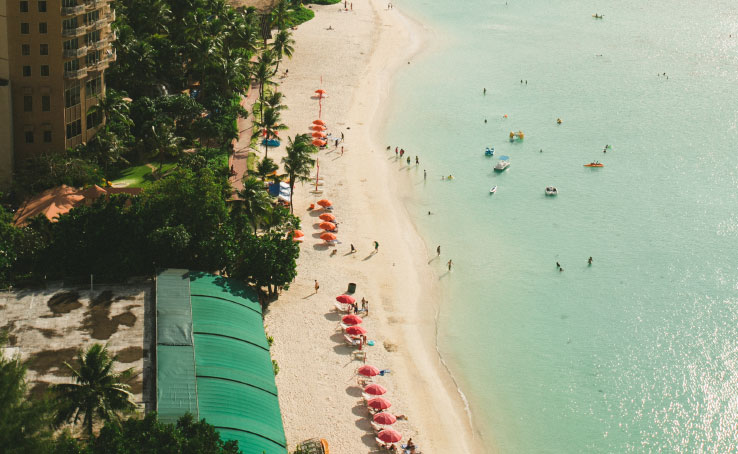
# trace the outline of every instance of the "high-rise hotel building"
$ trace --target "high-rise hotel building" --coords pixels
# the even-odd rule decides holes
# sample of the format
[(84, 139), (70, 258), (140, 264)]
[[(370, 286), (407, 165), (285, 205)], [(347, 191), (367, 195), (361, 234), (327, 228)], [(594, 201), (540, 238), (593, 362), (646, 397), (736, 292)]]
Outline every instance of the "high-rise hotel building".
[(88, 112), (105, 90), (105, 70), (116, 57), (111, 44), (115, 37), (110, 26), (116, 15), (108, 0), (0, 0), (0, 188), (8, 177), (13, 162), (44, 152), (57, 152), (85, 142), (94, 136), (103, 119)]

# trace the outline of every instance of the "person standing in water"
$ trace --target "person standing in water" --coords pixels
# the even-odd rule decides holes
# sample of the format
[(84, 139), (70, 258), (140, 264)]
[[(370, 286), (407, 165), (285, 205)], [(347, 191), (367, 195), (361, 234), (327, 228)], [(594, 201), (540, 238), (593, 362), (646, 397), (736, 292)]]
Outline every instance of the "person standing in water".
[(483, 88), (483, 95), (486, 95), (486, 88)]
[(453, 263), (451, 259), (447, 262), (448, 270), (451, 271)]
[(427, 173), (425, 169), (424, 170), (424, 180), (428, 179), (427, 178)]
[(441, 252), (441, 247), (439, 244), (437, 247), (437, 256), (440, 256)]
[(588, 260), (588, 265), (592, 265), (593, 260), (594, 259), (590, 256)]

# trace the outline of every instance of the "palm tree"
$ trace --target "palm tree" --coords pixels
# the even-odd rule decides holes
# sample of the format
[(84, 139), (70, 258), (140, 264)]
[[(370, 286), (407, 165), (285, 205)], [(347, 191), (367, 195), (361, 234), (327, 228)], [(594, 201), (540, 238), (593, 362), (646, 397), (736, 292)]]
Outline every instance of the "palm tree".
[(277, 59), (277, 63), (274, 72), (276, 75), (280, 63), (283, 56), (287, 56), (290, 60), (293, 54), (295, 42), (288, 30), (284, 29), (281, 29), (274, 38), (272, 45), (272, 49)]
[(257, 132), (254, 133), (254, 137), (263, 137), (265, 141), (265, 157), (269, 156), (268, 155), (269, 140), (278, 139), (277, 131), (288, 129), (286, 125), (281, 124), (281, 117), (279, 111), (274, 108), (268, 107), (262, 110), (261, 121), (256, 123), (259, 128)]
[(287, 0), (280, 0), (276, 7), (271, 11), (272, 19), (271, 26), (275, 27), (281, 31), (282, 30), (286, 29), (286, 22), (289, 15)]
[(87, 114), (95, 114), (100, 113), (107, 123), (117, 123), (129, 127), (133, 126), (133, 121), (130, 117), (130, 98), (125, 98), (123, 93), (112, 89), (108, 89), (103, 97), (97, 97), (97, 104), (90, 107)]
[(270, 91), (265, 93), (264, 102), (265, 106), (280, 111), (288, 109), (286, 105), (282, 104), (283, 99), (287, 97), (280, 92), (274, 91)]
[(259, 101), (263, 105), (265, 88), (269, 85), (273, 85), (274, 83), (272, 79), (274, 72), (272, 71), (273, 59), (271, 52), (265, 51), (261, 53), (258, 61), (254, 64), (253, 76), (255, 80), (259, 85)]
[(183, 138), (176, 135), (173, 127), (165, 123), (151, 126), (151, 132), (147, 134), (144, 140), (145, 145), (148, 149), (150, 158), (159, 157), (159, 173), (161, 173), (164, 161), (168, 157), (178, 157), (181, 150), (179, 145), (183, 142)]
[(261, 178), (262, 182), (266, 180), (267, 177), (275, 171), (278, 170), (278, 165), (270, 158), (266, 157), (257, 164), (256, 172)]
[(117, 356), (110, 356), (106, 346), (95, 344), (85, 351), (79, 350), (77, 356), (80, 367), (77, 371), (72, 366), (65, 362), (65, 366), (71, 371), (75, 383), (61, 384), (54, 385), (52, 389), (58, 397), (58, 406), (56, 418), (56, 423), (62, 423), (71, 420), (76, 424), (83, 413), (83, 426), (87, 437), (92, 437), (94, 420), (98, 420), (119, 422), (120, 414), (133, 411), (136, 407), (127, 382), (137, 375), (133, 368), (127, 369), (119, 373), (113, 372), (113, 366)]
[(289, 178), (290, 192), (290, 206), (291, 212), (293, 212), (292, 199), (294, 191), (294, 186), (297, 181), (306, 181), (310, 179), (311, 170), (315, 163), (311, 156), (318, 151), (317, 147), (312, 144), (310, 138), (307, 134), (296, 135), (294, 142), (290, 137), (289, 144), (286, 148), (287, 154), (282, 160), (284, 169)]
[(244, 214), (250, 219), (255, 234), (262, 219), (270, 212), (271, 206), (271, 200), (264, 188), (264, 184), (253, 176), (246, 176), (243, 181), (244, 189), (238, 192), (238, 195), (242, 201)]

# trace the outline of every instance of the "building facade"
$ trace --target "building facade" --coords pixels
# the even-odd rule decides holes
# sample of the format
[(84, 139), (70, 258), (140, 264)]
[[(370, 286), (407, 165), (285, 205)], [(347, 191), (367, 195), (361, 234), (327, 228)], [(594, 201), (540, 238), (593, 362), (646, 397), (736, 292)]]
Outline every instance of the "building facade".
[(0, 0), (0, 191), (7, 189), (11, 181), (13, 166), (13, 150), (12, 113), (11, 92), (10, 83), (7, 27), (8, 21), (6, 0)]
[(15, 162), (43, 153), (60, 151), (87, 142), (97, 131), (103, 119), (99, 116), (90, 114), (89, 110), (105, 92), (105, 70), (116, 57), (111, 43), (115, 38), (110, 26), (116, 15), (108, 0), (0, 0), (5, 3), (7, 47), (12, 114), (12, 137)]

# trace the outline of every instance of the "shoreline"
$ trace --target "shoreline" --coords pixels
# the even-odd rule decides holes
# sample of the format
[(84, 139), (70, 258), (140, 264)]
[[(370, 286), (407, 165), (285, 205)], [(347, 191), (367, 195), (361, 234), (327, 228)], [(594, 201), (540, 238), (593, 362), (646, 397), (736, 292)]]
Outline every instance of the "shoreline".
[[(314, 436), (327, 439), (333, 453), (351, 453), (377, 450), (353, 371), (363, 363), (353, 360), (336, 327), (339, 317), (332, 310), (335, 296), (344, 292), (349, 281), (359, 284), (354, 297), (370, 300), (370, 315), (363, 325), (377, 345), (367, 348), (367, 363), (393, 372), (377, 381), (390, 390), (385, 397), (393, 403), (390, 412), (407, 415), (409, 420), (394, 424), (406, 442), (411, 437), (423, 452), (481, 452), (464, 397), (442, 359), (437, 344), (437, 319), (441, 295), (435, 274), (427, 265), (428, 249), (416, 229), (400, 196), (410, 181), (404, 178), (391, 178), (395, 158), (385, 154), (385, 147), (378, 143), (394, 76), (404, 62), (421, 53), (428, 37), (421, 24), (395, 10), (387, 10), (379, 0), (370, 0), (370, 4), (357, 5), (355, 11), (337, 12), (339, 5), (315, 6), (316, 17), (295, 31), (295, 57), (283, 66), (291, 70), (280, 86), (290, 108), (283, 115), (290, 136), (307, 131), (310, 122), (318, 116), (317, 101), (305, 99), (318, 87), (329, 92), (322, 106), (323, 118), (333, 134), (345, 133), (345, 154), (331, 147), (318, 153), (324, 183), (322, 196), (310, 194), (310, 184), (295, 185), (294, 205), (306, 237), (301, 249), (296, 282), (271, 305), (265, 316), (266, 331), (276, 339), (271, 353), (282, 369), (276, 378), (289, 447)], [(322, 211), (305, 211), (306, 206), (322, 197), (332, 199), (340, 223), (338, 252), (334, 257), (317, 237), (320, 233), (313, 223)], [(283, 147), (269, 153), (276, 162), (284, 155)], [(379, 253), (367, 255), (374, 240), (380, 243)], [(313, 295), (313, 279), (320, 281), (320, 291)], [(351, 242), (357, 247), (357, 254), (347, 253)], [(323, 75), (315, 74), (315, 68), (326, 68)], [(412, 43), (400, 48), (394, 43)], [(306, 390), (306, 382), (315, 385)]]

